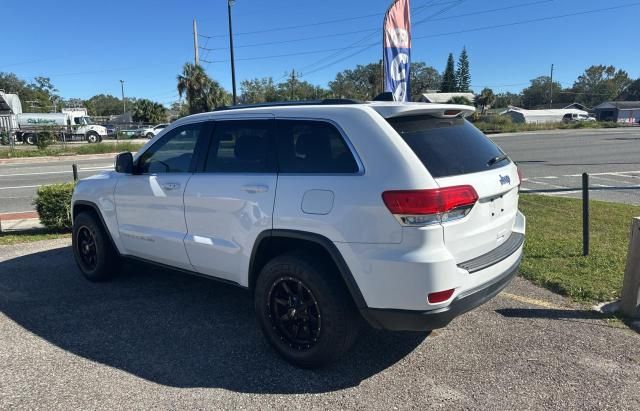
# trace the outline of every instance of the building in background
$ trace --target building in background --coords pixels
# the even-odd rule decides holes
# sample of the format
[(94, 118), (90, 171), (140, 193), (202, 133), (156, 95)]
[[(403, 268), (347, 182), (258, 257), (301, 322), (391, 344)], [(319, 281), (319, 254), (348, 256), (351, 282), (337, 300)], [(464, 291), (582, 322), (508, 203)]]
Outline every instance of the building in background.
[(473, 104), (475, 97), (474, 93), (465, 92), (461, 92), (441, 93), (434, 91), (433, 92), (429, 91), (429, 92), (424, 93), (420, 96), (419, 101), (429, 103), (447, 103), (454, 98), (458, 97), (462, 97), (466, 99)]
[(600, 121), (610, 121), (632, 125), (640, 124), (640, 101), (614, 101), (610, 102), (605, 102), (595, 107), (594, 108), (596, 118)]
[(572, 108), (537, 110), (529, 110), (516, 107), (509, 107), (508, 109), (500, 113), (500, 115), (510, 117), (513, 123), (518, 123), (539, 124), (578, 121), (594, 121), (595, 119), (589, 116), (588, 111)]

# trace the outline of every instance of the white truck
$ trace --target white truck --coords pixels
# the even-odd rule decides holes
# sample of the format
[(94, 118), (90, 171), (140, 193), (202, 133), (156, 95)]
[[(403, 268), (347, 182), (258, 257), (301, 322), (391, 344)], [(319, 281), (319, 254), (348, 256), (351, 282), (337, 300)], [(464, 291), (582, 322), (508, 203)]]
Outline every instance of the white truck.
[(35, 144), (37, 140), (37, 131), (46, 127), (50, 127), (58, 139), (66, 141), (71, 140), (85, 140), (91, 143), (96, 143), (101, 141), (107, 134), (107, 129), (103, 126), (92, 124), (91, 118), (88, 115), (86, 108), (63, 108), (61, 113), (21, 113), (16, 115), (18, 130), (16, 130), (16, 138), (28, 144)]
[(97, 143), (107, 136), (107, 129), (103, 126), (93, 124), (86, 108), (63, 108), (60, 113), (23, 113), (21, 104), (17, 94), (6, 94), (0, 90), (0, 130), (14, 136), (16, 141), (21, 141), (27, 144), (36, 144), (38, 132), (48, 129), (52, 131), (57, 139), (64, 141), (75, 140), (85, 140), (91, 143)]

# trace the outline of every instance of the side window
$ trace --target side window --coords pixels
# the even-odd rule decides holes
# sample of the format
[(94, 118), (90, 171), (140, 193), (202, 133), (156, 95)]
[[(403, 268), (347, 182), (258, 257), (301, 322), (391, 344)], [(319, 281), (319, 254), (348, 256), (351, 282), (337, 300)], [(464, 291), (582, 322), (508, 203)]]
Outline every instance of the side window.
[(215, 121), (213, 137), (209, 149), (204, 172), (266, 173), (271, 172), (276, 172), (275, 163), (271, 133), (274, 120), (238, 120), (236, 121)]
[(332, 124), (322, 121), (300, 120), (278, 120), (277, 125), (277, 138), (279, 171), (283, 173), (355, 173), (359, 170), (351, 151), (338, 130)]
[(179, 127), (165, 135), (164, 137), (142, 154), (138, 163), (139, 172), (144, 174), (149, 173), (189, 173), (196, 145), (203, 126), (200, 122)]

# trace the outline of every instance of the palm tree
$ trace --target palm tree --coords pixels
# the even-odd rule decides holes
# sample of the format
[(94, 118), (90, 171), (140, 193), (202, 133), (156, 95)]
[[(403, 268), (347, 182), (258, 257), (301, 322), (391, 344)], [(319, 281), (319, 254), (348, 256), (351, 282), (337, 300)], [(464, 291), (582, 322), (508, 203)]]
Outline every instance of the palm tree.
[(177, 76), (177, 89), (181, 98), (185, 94), (190, 114), (200, 113), (210, 111), (215, 108), (226, 104), (227, 100), (227, 94), (219, 83), (209, 77), (201, 66), (189, 63), (185, 63), (182, 74)]
[(482, 107), (482, 115), (486, 112), (487, 107), (489, 107), (494, 103), (496, 98), (493, 92), (490, 88), (484, 88), (478, 96), (476, 97), (475, 101), (476, 105)]
[(133, 120), (137, 122), (154, 123), (158, 123), (167, 121), (166, 109), (163, 105), (146, 99), (142, 99), (137, 101), (134, 107), (133, 114)]

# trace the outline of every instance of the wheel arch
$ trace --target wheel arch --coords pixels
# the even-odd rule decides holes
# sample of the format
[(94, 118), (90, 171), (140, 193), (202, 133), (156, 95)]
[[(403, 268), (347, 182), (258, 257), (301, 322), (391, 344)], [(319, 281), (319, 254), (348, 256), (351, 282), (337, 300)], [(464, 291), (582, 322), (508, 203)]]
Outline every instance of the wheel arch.
[(99, 208), (96, 204), (89, 201), (83, 200), (76, 200), (72, 206), (72, 221), (74, 221), (77, 215), (83, 212), (90, 212), (96, 215), (99, 221), (106, 233), (114, 249), (120, 254), (120, 252), (105, 221), (103, 216)]
[(248, 283), (249, 289), (253, 290), (260, 271), (269, 260), (288, 251), (297, 250), (308, 250), (315, 253), (321, 253), (330, 257), (330, 260), (336, 268), (357, 308), (366, 308), (367, 306), (363, 296), (349, 268), (340, 252), (332, 241), (322, 235), (314, 233), (294, 230), (273, 229), (263, 231), (256, 239), (250, 258), (248, 274)]

